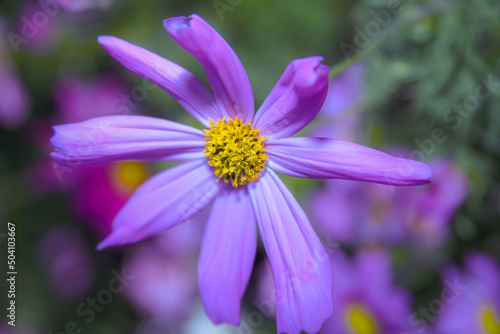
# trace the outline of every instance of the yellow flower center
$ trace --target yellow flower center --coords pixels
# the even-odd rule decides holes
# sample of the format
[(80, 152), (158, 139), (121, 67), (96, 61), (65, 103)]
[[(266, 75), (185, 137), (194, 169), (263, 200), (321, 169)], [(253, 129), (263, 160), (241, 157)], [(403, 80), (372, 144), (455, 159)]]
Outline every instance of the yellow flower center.
[(495, 312), (491, 308), (487, 307), (482, 311), (482, 322), (485, 330), (487, 334), (500, 334), (500, 323), (498, 317)]
[(144, 164), (138, 162), (130, 161), (128, 162), (118, 162), (113, 164), (112, 171), (113, 182), (115, 186), (120, 190), (128, 193), (133, 191), (145, 181), (148, 177), (148, 173), (147, 169)]
[(377, 327), (373, 317), (368, 311), (357, 305), (349, 307), (347, 314), (347, 323), (353, 334), (374, 334), (378, 333)]
[(259, 135), (259, 129), (255, 130), (250, 123), (245, 125), (237, 116), (234, 120), (229, 117), (227, 122), (224, 118), (215, 123), (210, 120), (210, 129), (205, 129), (205, 155), (208, 160), (208, 164), (214, 168), (214, 173), (219, 179), (224, 178), (225, 183), (231, 181), (234, 187), (258, 180), (259, 176), (259, 172), (263, 170), (268, 158), (265, 154), (264, 142), (266, 138)]

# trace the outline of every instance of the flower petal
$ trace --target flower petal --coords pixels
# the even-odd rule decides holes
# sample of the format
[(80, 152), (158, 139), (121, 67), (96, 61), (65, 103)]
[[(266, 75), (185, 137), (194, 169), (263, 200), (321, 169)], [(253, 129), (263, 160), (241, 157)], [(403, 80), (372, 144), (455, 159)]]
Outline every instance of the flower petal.
[(107, 247), (134, 243), (154, 235), (186, 220), (193, 216), (207, 205), (217, 194), (219, 190), (219, 185), (216, 180), (213, 172), (206, 163), (204, 159), (200, 159), (171, 168), (156, 175), (147, 181), (136, 191), (118, 214), (113, 223), (113, 232), (97, 246), (99, 250)]
[(149, 80), (163, 89), (173, 97), (192, 115), (205, 126), (209, 126), (209, 118), (214, 119), (220, 118), (220, 114), (218, 110), (213, 96), (206, 86), (190, 72), (179, 66), (149, 51), (118, 38), (110, 36), (99, 36), (98, 41), (110, 55), (132, 72)]
[(249, 187), (251, 197), (262, 238), (271, 264), (277, 295), (277, 317), (278, 333), (299, 334), (302, 330), (312, 333), (318, 332), (326, 320), (333, 315), (332, 286), (332, 274), (328, 255), (311, 226), (307, 217), (291, 193), (273, 171), (268, 169), (258, 182), (252, 183)]
[(328, 89), (328, 74), (329, 70), (328, 66), (319, 63), (324, 59), (318, 56), (293, 60), (287, 67), (278, 82), (256, 114), (253, 122), (254, 128), (260, 129), (261, 134), (269, 138), (283, 138), (295, 134), (309, 124), (319, 111), (326, 97)]
[(429, 179), (432, 175), (432, 171), (429, 166), (421, 162), (395, 157), (377, 150), (346, 141), (325, 138), (295, 137), (280, 140), (268, 141), (266, 145), (266, 152), (269, 157), (269, 167), (279, 172), (298, 177), (327, 179), (332, 178), (372, 182), (391, 185), (419, 185), (429, 183)]
[(54, 126), (55, 134), (50, 140), (56, 151), (51, 154), (54, 159), (61, 164), (75, 167), (82, 164), (86, 164), (109, 161), (128, 160), (179, 160), (203, 157), (204, 135), (202, 131), (180, 124), (166, 120), (142, 116), (107, 116), (94, 118), (78, 123)]
[(256, 250), (257, 230), (256, 232), (255, 218), (247, 187), (234, 188), (230, 185), (226, 185), (217, 196), (206, 228), (201, 250), (199, 265), (199, 274), (200, 294), (205, 309), (209, 317), (216, 323), (226, 322), (238, 326), (240, 321), (240, 303), (252, 271)]
[(197, 59), (201, 63), (205, 70), (217, 103), (221, 112), (224, 116), (228, 116), (233, 118), (238, 117), (247, 123), (252, 121), (254, 113), (254, 105), (252, 89), (246, 72), (238, 57), (229, 45), (217, 31), (209, 24), (196, 14), (186, 17), (175, 17), (164, 20), (164, 26), (167, 31), (178, 44)]

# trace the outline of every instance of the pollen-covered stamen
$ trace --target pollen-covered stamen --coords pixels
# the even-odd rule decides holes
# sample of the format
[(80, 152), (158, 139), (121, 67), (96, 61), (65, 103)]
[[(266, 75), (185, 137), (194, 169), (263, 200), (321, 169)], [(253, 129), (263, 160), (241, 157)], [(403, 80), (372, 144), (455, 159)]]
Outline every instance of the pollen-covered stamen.
[(237, 116), (234, 120), (230, 118), (227, 120), (224, 118), (215, 123), (210, 120), (210, 129), (205, 130), (205, 152), (208, 159), (208, 165), (213, 166), (215, 175), (220, 179), (223, 177), (225, 182), (231, 181), (234, 187), (258, 180), (259, 176), (259, 172), (263, 170), (268, 158), (265, 154), (264, 142), (266, 138), (259, 135), (259, 129), (255, 130), (250, 123), (245, 125)]

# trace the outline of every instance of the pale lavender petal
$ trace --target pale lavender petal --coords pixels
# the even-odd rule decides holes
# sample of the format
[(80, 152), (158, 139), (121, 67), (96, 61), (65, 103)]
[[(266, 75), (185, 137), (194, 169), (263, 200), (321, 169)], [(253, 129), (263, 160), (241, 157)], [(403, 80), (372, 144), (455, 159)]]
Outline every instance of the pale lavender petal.
[(276, 289), (278, 333), (299, 334), (302, 330), (312, 333), (318, 332), (326, 320), (333, 315), (332, 286), (332, 274), (328, 255), (322, 244), (312, 228), (306, 215), (291, 193), (273, 171), (268, 169), (258, 182), (252, 183), (249, 187), (252, 201), (265, 248), (271, 264)]
[(98, 41), (110, 55), (132, 72), (151, 81), (163, 89), (173, 97), (191, 114), (199, 121), (206, 126), (209, 126), (209, 118), (214, 119), (220, 118), (220, 114), (218, 110), (213, 96), (205, 85), (190, 72), (175, 64), (149, 51), (120, 39), (112, 36), (100, 36)]
[(56, 150), (51, 155), (58, 163), (75, 167), (80, 165), (108, 161), (131, 160), (183, 160), (203, 157), (204, 135), (202, 131), (180, 124), (166, 120), (143, 116), (109, 116), (93, 118), (79, 123), (54, 126), (55, 135), (50, 139)]
[[(466, 267), (469, 271), (475, 278), (479, 280), (495, 295), (500, 295), (500, 268), (499, 263), (492, 258), (475, 251), (471, 251), (466, 255), (465, 262)], [(500, 303), (500, 300), (497, 301)]]
[(246, 72), (238, 57), (229, 45), (217, 31), (209, 24), (196, 14), (186, 17), (175, 17), (164, 20), (164, 26), (167, 31), (178, 44), (197, 59), (201, 63), (205, 70), (220, 111), (224, 116), (228, 116), (233, 118), (238, 117), (246, 123), (252, 121), (254, 113), (254, 103), (252, 89)]
[(428, 183), (432, 173), (431, 167), (421, 162), (395, 157), (380, 151), (345, 141), (326, 138), (297, 137), (284, 139), (267, 141), (266, 152), (269, 157), (268, 166), (279, 172), (298, 177), (327, 179), (332, 178), (372, 182), (391, 185), (418, 185)]
[(188, 219), (200, 211), (215, 197), (219, 190), (219, 186), (212, 171), (203, 158), (177, 166), (162, 172), (153, 177), (139, 187), (116, 217), (113, 223), (113, 232), (103, 241), (99, 244), (98, 249), (102, 249), (107, 247), (134, 243), (157, 234), (162, 231), (167, 229)]
[(309, 124), (314, 118), (320, 109), (326, 97), (328, 86), (328, 74), (329, 70), (328, 66), (320, 64), (323, 58), (318, 56), (298, 59), (291, 62), (268, 97), (258, 111), (253, 122), (254, 127), (260, 129), (261, 134), (269, 138), (283, 138), (295, 134)]
[(225, 185), (216, 198), (205, 232), (199, 262), (199, 274), (200, 294), (205, 310), (214, 323), (228, 322), (238, 327), (240, 320), (240, 303), (251, 274), (256, 251), (257, 234), (254, 214), (247, 187), (234, 188), (230, 185)]

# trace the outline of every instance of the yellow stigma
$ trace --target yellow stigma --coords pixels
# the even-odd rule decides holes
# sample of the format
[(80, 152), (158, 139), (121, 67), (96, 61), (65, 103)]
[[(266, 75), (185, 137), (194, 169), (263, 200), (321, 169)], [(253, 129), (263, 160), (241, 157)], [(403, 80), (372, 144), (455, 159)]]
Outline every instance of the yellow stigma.
[(268, 158), (265, 154), (264, 142), (266, 138), (259, 135), (259, 129), (255, 130), (250, 123), (245, 125), (237, 117), (233, 120), (229, 117), (227, 122), (224, 118), (215, 123), (210, 120), (210, 129), (205, 129), (205, 155), (208, 160), (208, 164), (214, 168), (214, 173), (219, 179), (223, 178), (225, 182), (231, 182), (234, 187), (258, 180), (259, 176), (259, 172), (263, 170)]
[(495, 311), (488, 307), (487, 307), (483, 309), (482, 314), (482, 321), (484, 328), (485, 332), (489, 334), (500, 334), (500, 321), (495, 313)]
[(372, 315), (367, 311), (360, 306), (354, 305), (348, 308), (347, 315), (347, 320), (349, 328), (350, 326), (352, 334), (377, 334), (378, 330), (376, 324)]

